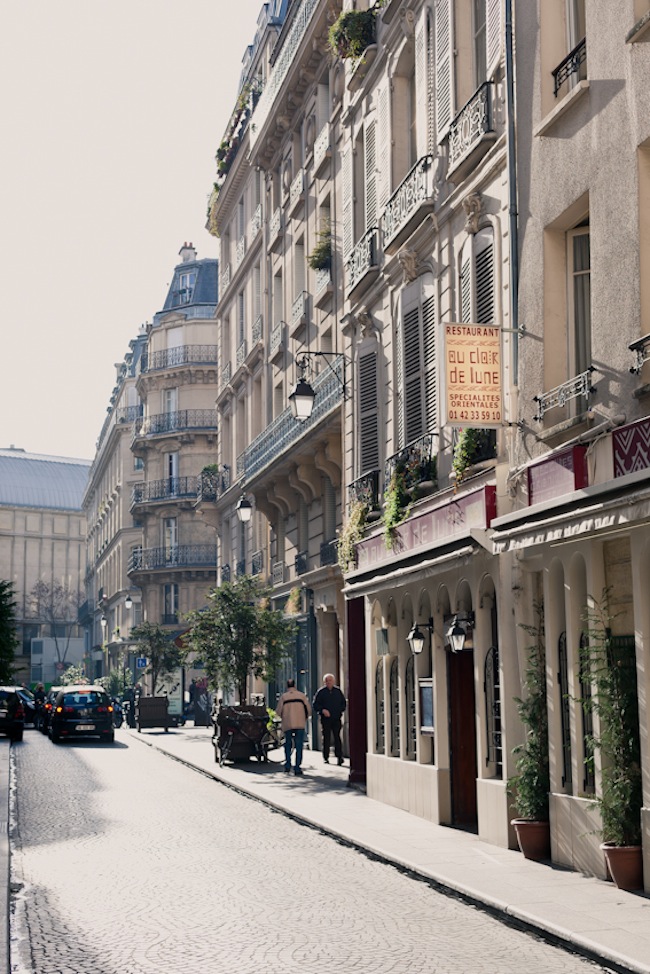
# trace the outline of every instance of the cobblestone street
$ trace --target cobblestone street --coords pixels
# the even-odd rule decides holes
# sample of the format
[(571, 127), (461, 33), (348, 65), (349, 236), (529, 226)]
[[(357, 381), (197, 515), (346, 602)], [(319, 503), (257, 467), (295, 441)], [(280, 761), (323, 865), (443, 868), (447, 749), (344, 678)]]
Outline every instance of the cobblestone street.
[(12, 921), (12, 971), (16, 974), (138, 974), (208, 970), (253, 974), (275, 970), (291, 974), (339, 970), (345, 974), (462, 974), (485, 971), (491, 974), (595, 971), (601, 968), (512, 928), (397, 871), (222, 786), (118, 731), (114, 747), (86, 741), (57, 747), (33, 730), (13, 752), (12, 883), (15, 891)]

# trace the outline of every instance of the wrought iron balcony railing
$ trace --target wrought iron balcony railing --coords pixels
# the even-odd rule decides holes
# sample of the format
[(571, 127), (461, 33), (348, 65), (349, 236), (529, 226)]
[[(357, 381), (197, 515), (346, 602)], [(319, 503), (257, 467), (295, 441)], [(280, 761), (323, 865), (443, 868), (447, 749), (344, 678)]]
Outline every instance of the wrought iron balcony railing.
[(292, 26), (275, 63), (271, 74), (260, 97), (250, 122), (250, 142), (253, 147), (267, 120), (272, 111), (276, 99), (290, 70), (313, 15), (319, 6), (321, 0), (303, 0), (294, 17)]
[(221, 566), (221, 582), (230, 582), (231, 578), (231, 572), (229, 564), (225, 564)]
[(336, 564), (338, 560), (338, 543), (335, 539), (331, 541), (322, 542), (320, 546), (320, 566), (322, 567)]
[(569, 401), (583, 396), (587, 404), (590, 396), (596, 391), (596, 387), (592, 385), (591, 377), (596, 368), (592, 365), (587, 370), (546, 393), (535, 396), (532, 400), (537, 403), (537, 412), (533, 418), (540, 423), (546, 412), (554, 408), (563, 408)]
[[(382, 216), (382, 222), (384, 246), (388, 246), (402, 229), (407, 225), (425, 203), (434, 204), (434, 190), (432, 176), (432, 156), (427, 155), (421, 158), (410, 171), (389, 200)], [(423, 214), (429, 211), (423, 208)]]
[(203, 568), (211, 568), (216, 572), (217, 545), (197, 544), (195, 545), (180, 545), (152, 548), (135, 549), (130, 556), (127, 569), (127, 574), (146, 571), (190, 568), (194, 567)]
[(567, 56), (552, 72), (554, 83), (554, 96), (557, 97), (562, 86), (572, 75), (580, 73), (582, 64), (586, 62), (587, 56), (586, 38), (579, 42)]
[(259, 314), (253, 323), (252, 328), (252, 337), (253, 345), (261, 341), (263, 336), (263, 318), (261, 314)]
[(332, 282), (331, 268), (321, 268), (316, 271), (315, 295), (318, 297)]
[(150, 502), (165, 500), (172, 498), (196, 498), (197, 492), (197, 476), (190, 477), (166, 478), (145, 483), (134, 484), (132, 491), (132, 506)]
[(262, 549), (252, 553), (251, 560), (251, 575), (258, 575), (262, 573), (263, 567), (263, 553)]
[(628, 347), (635, 355), (635, 364), (629, 369), (630, 373), (639, 375), (644, 365), (650, 358), (650, 334), (645, 336), (628, 345)]
[(229, 263), (223, 267), (220, 276), (220, 292), (226, 289), (230, 283), (231, 275), (231, 266)]
[(296, 575), (300, 575), (305, 574), (308, 570), (308, 551), (304, 551), (296, 554), (295, 559), (295, 567)]
[(247, 356), (247, 342), (245, 338), (239, 345), (236, 352), (236, 367), (240, 368), (244, 362)]
[(252, 242), (260, 230), (262, 225), (262, 206), (260, 202), (257, 206), (251, 218), (249, 225), (249, 233), (251, 242)]
[(285, 323), (283, 322), (279, 322), (273, 326), (271, 333), (269, 348), (269, 353), (272, 358), (283, 346)]
[(204, 502), (213, 502), (219, 499), (219, 497), (229, 489), (231, 484), (231, 474), (230, 467), (226, 465), (222, 465), (218, 470), (203, 470), (197, 479), (197, 503)]
[(239, 267), (244, 258), (246, 251), (246, 239), (243, 235), (238, 241), (236, 245), (235, 256), (235, 261), (236, 267)]
[(188, 430), (207, 430), (214, 431), (216, 427), (216, 410), (180, 410), (137, 419), (134, 424), (133, 438), (178, 432)]
[(282, 230), (283, 226), (282, 211), (280, 207), (277, 207), (269, 221), (269, 245), (272, 246), (278, 238)]
[(289, 207), (292, 212), (298, 203), (302, 201), (304, 196), (305, 176), (304, 169), (300, 169), (290, 185), (289, 196)]
[(378, 237), (377, 228), (372, 228), (358, 241), (346, 263), (346, 273), (347, 293), (349, 294), (354, 288), (370, 270), (378, 266)]
[(330, 139), (330, 126), (327, 122), (316, 138), (314, 145), (314, 170), (317, 172), (323, 164), (331, 155)]
[(492, 82), (484, 82), (452, 121), (449, 132), (449, 146), (448, 167), (450, 172), (463, 159), (468, 155), (487, 133), (493, 132), (492, 117)]
[(314, 408), (309, 419), (305, 421), (294, 419), (290, 407), (283, 411), (249, 446), (237, 459), (237, 475), (247, 480), (273, 462), (279, 460), (282, 454), (340, 404), (343, 399), (343, 371), (344, 361), (342, 356), (338, 356), (327, 369), (320, 373), (314, 380), (312, 384), (315, 394)]
[(240, 577), (246, 574), (246, 564), (245, 559), (241, 559), (236, 562), (236, 576)]
[(386, 490), (395, 471), (403, 472), (406, 489), (411, 489), (420, 484), (430, 482), (437, 483), (437, 458), (434, 452), (434, 441), (437, 441), (437, 433), (428, 433), (409, 444), (396, 453), (386, 459), (384, 470), (384, 491)]
[(272, 581), (273, 585), (280, 585), (284, 583), (285, 577), (285, 565), (284, 561), (273, 563), (272, 570)]
[(164, 613), (161, 618), (161, 625), (178, 625), (178, 618), (179, 618), (177, 613)]
[(375, 510), (379, 508), (379, 484), (380, 470), (373, 470), (363, 475), (348, 486), (348, 496), (349, 502), (353, 502), (357, 501), (366, 505), (370, 511)]
[(301, 291), (294, 300), (292, 307), (292, 328), (304, 322), (307, 314), (307, 291)]
[(217, 365), (217, 345), (185, 345), (148, 353), (144, 353), (141, 360), (141, 372), (144, 373), (168, 369), (182, 365), (206, 364)]
[(219, 387), (220, 391), (224, 388), (230, 383), (232, 376), (232, 365), (230, 361), (226, 362), (221, 369), (220, 382)]

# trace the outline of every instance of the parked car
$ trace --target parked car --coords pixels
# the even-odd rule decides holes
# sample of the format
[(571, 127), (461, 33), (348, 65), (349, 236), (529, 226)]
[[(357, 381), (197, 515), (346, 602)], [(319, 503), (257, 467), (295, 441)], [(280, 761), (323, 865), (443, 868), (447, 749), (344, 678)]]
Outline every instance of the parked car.
[(57, 743), (64, 739), (92, 736), (96, 736), (105, 741), (114, 742), (113, 706), (109, 696), (102, 687), (91, 685), (75, 685), (61, 688), (56, 696), (50, 716), (48, 732), (52, 742)]
[(50, 719), (56, 697), (63, 687), (57, 686), (52, 686), (48, 692), (44, 703), (41, 716), (40, 729), (43, 734), (47, 735), (49, 732)]
[(28, 689), (24, 687), (15, 687), (16, 692), (22, 701), (25, 712), (25, 724), (31, 724), (36, 727), (37, 719), (37, 711), (36, 704), (33, 693)]
[(0, 686), (0, 733), (6, 734), (12, 741), (17, 742), (22, 741), (24, 728), (25, 714), (23, 703), (15, 688), (11, 686)]

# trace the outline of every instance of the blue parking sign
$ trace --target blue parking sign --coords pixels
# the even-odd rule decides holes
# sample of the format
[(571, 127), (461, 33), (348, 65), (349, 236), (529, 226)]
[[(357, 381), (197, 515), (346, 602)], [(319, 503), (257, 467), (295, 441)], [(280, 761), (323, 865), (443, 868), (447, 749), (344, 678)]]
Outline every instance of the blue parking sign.
[(136, 667), (139, 669), (145, 669), (147, 666), (147, 658), (145, 657), (140, 657), (136, 658)]

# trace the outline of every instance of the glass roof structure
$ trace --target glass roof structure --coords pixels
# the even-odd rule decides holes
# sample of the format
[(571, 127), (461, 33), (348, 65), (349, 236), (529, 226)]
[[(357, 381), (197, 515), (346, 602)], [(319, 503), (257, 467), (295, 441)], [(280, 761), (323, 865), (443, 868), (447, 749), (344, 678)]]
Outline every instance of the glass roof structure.
[(92, 461), (26, 453), (20, 449), (0, 449), (0, 506), (22, 507), (44, 509), (82, 511), (82, 501)]

